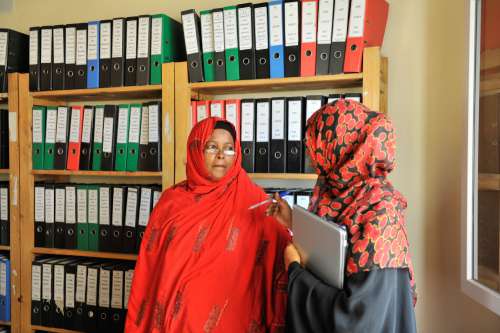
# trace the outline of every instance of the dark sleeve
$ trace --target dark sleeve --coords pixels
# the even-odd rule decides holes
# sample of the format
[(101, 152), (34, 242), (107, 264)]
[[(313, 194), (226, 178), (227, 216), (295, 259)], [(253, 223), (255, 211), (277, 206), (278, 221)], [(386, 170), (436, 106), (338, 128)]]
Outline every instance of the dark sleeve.
[(329, 332), (345, 332), (356, 333), (360, 332), (383, 333), (416, 333), (416, 327), (409, 276), (407, 269), (384, 269), (358, 273), (346, 279), (344, 289), (338, 289), (325, 284), (297, 263), (292, 263), (289, 268), (288, 305), (286, 329), (286, 333)]

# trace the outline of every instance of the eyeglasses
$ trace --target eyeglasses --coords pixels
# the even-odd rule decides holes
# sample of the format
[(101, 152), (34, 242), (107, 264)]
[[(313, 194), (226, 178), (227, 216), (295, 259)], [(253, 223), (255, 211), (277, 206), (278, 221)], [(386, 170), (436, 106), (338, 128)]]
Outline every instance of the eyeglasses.
[(222, 149), (221, 149), (215, 145), (211, 144), (205, 147), (205, 153), (212, 155), (217, 155), (221, 152), (226, 156), (233, 156), (237, 153), (236, 152), (234, 149), (234, 147), (225, 147)]

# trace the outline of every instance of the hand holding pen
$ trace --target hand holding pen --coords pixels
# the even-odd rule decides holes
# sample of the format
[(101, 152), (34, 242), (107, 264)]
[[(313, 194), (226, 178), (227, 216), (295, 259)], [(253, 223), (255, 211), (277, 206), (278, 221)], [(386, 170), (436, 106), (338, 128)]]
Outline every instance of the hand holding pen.
[(275, 217), (278, 221), (288, 229), (292, 229), (292, 211), (286, 200), (281, 197), (291, 193), (293, 191), (284, 191), (280, 192), (277, 192), (270, 198), (262, 202), (252, 206), (250, 209), (255, 206), (258, 205), (260, 206), (270, 202), (272, 203), (267, 207), (266, 212), (266, 216), (271, 216)]

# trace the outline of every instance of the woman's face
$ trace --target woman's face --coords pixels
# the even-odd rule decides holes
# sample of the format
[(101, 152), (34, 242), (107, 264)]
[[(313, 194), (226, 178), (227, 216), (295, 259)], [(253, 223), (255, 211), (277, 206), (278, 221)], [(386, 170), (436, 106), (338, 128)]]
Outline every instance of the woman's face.
[(234, 146), (234, 141), (230, 133), (223, 129), (215, 129), (210, 137), (207, 141), (204, 148), (205, 165), (207, 169), (210, 179), (217, 181), (224, 177), (231, 168), (236, 157), (236, 154)]

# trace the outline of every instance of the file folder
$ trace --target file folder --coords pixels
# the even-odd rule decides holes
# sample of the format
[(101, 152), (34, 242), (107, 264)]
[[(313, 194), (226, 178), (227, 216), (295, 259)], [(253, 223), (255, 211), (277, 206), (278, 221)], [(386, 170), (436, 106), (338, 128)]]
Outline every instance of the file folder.
[[(325, 103), (325, 96), (306, 96), (306, 110), (305, 123), (307, 126), (307, 122), (314, 113), (322, 107)], [(313, 168), (311, 158), (307, 152), (307, 148), (304, 144), (303, 150), (304, 148), (304, 173), (315, 173), (315, 169)], [(305, 134), (305, 127), (303, 131)]]
[(32, 113), (32, 124), (33, 128), (32, 137), (32, 168), (36, 170), (37, 169), (44, 169), (45, 139), (46, 108), (42, 106), (33, 106)]
[(45, 130), (46, 128), (45, 141), (45, 153), (43, 161), (44, 169), (50, 170), (54, 168), (55, 150), (56, 135), (57, 119), (58, 114), (57, 107), (48, 106), (46, 110), (46, 125)]
[(210, 107), (210, 101), (206, 100), (202, 101), (197, 101), (196, 104), (196, 117), (193, 118), (197, 120), (195, 122), (193, 125), (200, 122), (205, 119), (209, 117)]
[(142, 104), (131, 104), (130, 107), (130, 115), (129, 128), (127, 149), (126, 166), (127, 171), (137, 171), (138, 169), (140, 146), (139, 148), (140, 135), (142, 112)]
[(128, 140), (129, 124), (130, 108), (130, 104), (123, 104), (119, 106), (118, 115), (118, 119), (116, 145), (116, 150), (115, 154), (116, 158), (115, 163), (115, 171), (126, 171), (127, 169)]
[(271, 113), (270, 99), (257, 99), (256, 102), (256, 130), (255, 159), (255, 172), (260, 173), (269, 173), (269, 161), (270, 141)]
[(125, 51), (125, 35), (126, 37), (125, 18), (114, 18), (112, 24), (112, 56), (111, 65), (112, 63), (111, 72), (111, 86), (116, 87), (123, 86), (124, 84)]
[(99, 73), (99, 87), (110, 87), (111, 85), (112, 57), (111, 59), (112, 45), (112, 20), (106, 20), (100, 21), (99, 28), (99, 62), (100, 66)]
[(99, 283), (98, 296), (97, 319), (97, 328), (96, 332), (106, 332), (111, 331), (110, 309), (111, 284), (111, 274), (112, 266), (101, 265), (99, 269)]
[(148, 187), (141, 187), (140, 197), (140, 201), (138, 217), (137, 229), (136, 248), (135, 247), (136, 253), (139, 253), (140, 247), (149, 219), (152, 207), (152, 188)]
[(344, 94), (343, 98), (347, 100), (351, 100), (355, 101), (359, 103), (362, 103), (362, 94), (360, 93), (346, 93), (348, 94)]
[(105, 105), (97, 105), (95, 107), (94, 126), (93, 131), (92, 154), (92, 170), (97, 171), (101, 170), (103, 151), (103, 135), (104, 117), (104, 113)]
[(29, 46), (29, 81), (30, 91), (39, 91), (40, 89), (40, 38), (40, 27), (32, 27), (29, 31)]
[(87, 279), (86, 302), (84, 320), (84, 327), (86, 332), (98, 332), (98, 307), (97, 309), (98, 301), (99, 277), (99, 264), (88, 265), (87, 272)]
[(65, 224), (65, 186), (61, 184), (55, 184), (55, 222), (54, 243), (54, 247), (62, 249), (65, 248), (66, 225)]
[(273, 98), (271, 101), (271, 132), (270, 155), (270, 162), (269, 171), (272, 173), (282, 173), (286, 172), (286, 156), (287, 116), (286, 108), (287, 104), (285, 98)]
[(65, 280), (64, 285), (65, 285), (64, 304), (64, 323), (63, 328), (68, 329), (73, 329), (77, 328), (75, 320), (76, 320), (76, 288), (77, 270), (78, 262), (74, 260), (73, 262), (67, 263), (64, 267)]
[(148, 148), (149, 142), (149, 106), (146, 104), (142, 104), (141, 124), (139, 146), (139, 151), (138, 170), (143, 171), (148, 170), (148, 160), (149, 152)]
[(113, 171), (115, 167), (115, 157), (116, 141), (116, 137), (118, 118), (118, 111), (116, 105), (104, 105), (103, 135), (103, 144), (101, 162), (101, 170)]
[(253, 6), (250, 2), (245, 4), (241, 4), (237, 6), (238, 23), (239, 57), (239, 65), (240, 79), (244, 80), (247, 79), (256, 79), (255, 50), (254, 32), (253, 15)]
[(76, 269), (76, 275), (75, 298), (75, 309), (74, 324), (74, 328), (84, 329), (85, 327), (86, 304), (87, 284), (87, 276), (88, 266), (92, 263), (88, 262), (78, 262)]
[(76, 25), (66, 25), (65, 30), (65, 70), (64, 89), (76, 89), (76, 71), (77, 73), (76, 64)]
[(91, 170), (92, 160), (92, 146), (93, 144), (92, 135), (94, 127), (94, 106), (84, 106), (83, 117), (82, 133), (81, 140), (80, 157), (79, 168), (81, 170)]
[(10, 260), (4, 256), (1, 261), (0, 272), (1, 279), (0, 284), (1, 282), (0, 295), (5, 300), (1, 303), (5, 306), (2, 312), (2, 318), (4, 321), (11, 322), (11, 284), (10, 280), (11, 272), (11, 267)]
[(161, 187), (156, 185), (156, 186), (151, 187), (153, 188), (153, 209), (159, 201), (160, 198), (162, 193), (161, 191)]
[(285, 52), (285, 77), (296, 77), (300, 75), (301, 65), (301, 50), (300, 39), (301, 17), (300, 2), (297, 0), (285, 0), (283, 6), (284, 6), (284, 10)]
[(210, 101), (210, 116), (212, 117), (216, 117), (224, 119), (225, 117), (225, 101), (223, 100), (218, 100), (216, 101)]
[(43, 183), (35, 183), (34, 192), (34, 213), (35, 233), (34, 237), (35, 243), (35, 247), (45, 247), (45, 188)]
[(255, 100), (251, 99), (241, 99), (241, 139), (242, 161), (242, 165), (245, 171), (249, 173), (255, 172), (255, 104)]
[(300, 76), (314, 76), (316, 72), (317, 33), (317, 22), (318, 0), (302, 0), (302, 6), (301, 49), (301, 65)]
[(133, 280), (134, 270), (130, 268), (125, 271), (124, 286), (124, 311), (127, 312), (129, 299), (132, 284)]
[(44, 246), (48, 248), (54, 248), (54, 235), (55, 229), (54, 225), (55, 219), (55, 192), (53, 184), (46, 184), (45, 187), (45, 229)]
[(268, 4), (266, 3), (254, 4), (254, 19), (253, 19), (255, 35), (255, 55), (256, 79), (269, 78), (270, 74), (269, 55), (269, 33)]
[(319, 0), (318, 9), (318, 25), (317, 40), (316, 63), (316, 75), (325, 75), (329, 73), (330, 53), (332, 37), (333, 20), (334, 0)]
[(273, 0), (269, 2), (269, 31), (270, 53), (269, 57), (270, 61), (270, 78), (282, 78), (285, 76), (284, 57), (285, 50), (284, 49), (284, 35), (283, 4), (283, 0)]
[(139, 187), (130, 187), (130, 186), (126, 189), (125, 222), (123, 229), (123, 247), (122, 245), (123, 252), (130, 253), (135, 253), (136, 246), (137, 230), (137, 223), (139, 203)]
[(8, 74), (15, 72), (25, 73), (29, 71), (28, 51), (29, 43), (29, 36), (10, 29), (0, 29), (0, 92), (8, 93)]
[(53, 269), (53, 302), (52, 323), (54, 327), (61, 328), (64, 326), (65, 319), (64, 316), (64, 311), (65, 289), (64, 291), (65, 283), (65, 276), (64, 272), (65, 264), (66, 260), (62, 260), (54, 264)]
[(88, 37), (87, 60), (87, 88), (99, 88), (100, 78), (100, 53), (99, 55), (100, 48), (99, 44), (100, 42), (100, 38), (99, 34), (100, 30), (100, 22), (98, 21), (88, 22)]
[(112, 198), (111, 187), (107, 186), (100, 186), (99, 189), (99, 251), (108, 252), (114, 251), (111, 245), (111, 213), (110, 206), (112, 202)]
[(70, 129), (69, 136), (68, 151), (67, 170), (79, 170), (80, 160), (81, 147), (82, 135), (82, 130), (84, 114), (83, 106), (71, 106)]
[(31, 278), (31, 325), (41, 325), (42, 304), (42, 263), (38, 260), (32, 261)]
[(226, 80), (240, 80), (239, 62), (238, 39), (237, 6), (228, 6), (223, 8), (224, 16), (224, 36), (226, 64)]
[(65, 211), (66, 232), (65, 237), (65, 244), (64, 248), (69, 249), (77, 249), (77, 236), (78, 238), (77, 229), (77, 191), (75, 186), (66, 186), (65, 191), (66, 200)]
[(133, 86), (137, 84), (136, 75), (137, 77), (137, 53), (138, 17), (130, 17), (126, 19), (126, 43), (125, 72), (125, 76), (124, 80), (125, 86)]
[(203, 10), (205, 11), (200, 11), (201, 29), (202, 46), (204, 75), (205, 81), (210, 82), (215, 80), (215, 61), (214, 38), (214, 34), (213, 17), (212, 10)]
[(124, 266), (119, 265), (112, 267), (111, 276), (111, 291), (110, 314), (110, 326), (112, 332), (124, 332), (125, 320), (126, 312), (125, 312), (123, 303), (124, 299)]
[(304, 122), (305, 119), (303, 97), (293, 97), (288, 99), (288, 105), (287, 109), (288, 123), (287, 152), (287, 173), (299, 173), (303, 172), (303, 146), (302, 146)]
[(55, 148), (54, 165), (54, 169), (59, 170), (63, 170), (66, 168), (68, 152), (68, 136), (70, 121), (69, 116), (70, 118), (68, 107), (64, 106), (59, 106), (57, 109), (57, 124), (56, 133)]
[(349, 8), (350, 0), (336, 0), (334, 6), (334, 17), (332, 33), (332, 41), (330, 54), (329, 74), (341, 74), (343, 71), (345, 56), (347, 34), (349, 14)]
[(91, 251), (99, 251), (99, 233), (100, 225), (99, 227), (100, 211), (99, 186), (95, 185), (87, 185), (88, 209), (87, 219), (88, 225), (88, 249)]
[(328, 97), (327, 102), (328, 104), (333, 103), (338, 100), (342, 98), (342, 95), (340, 94), (330, 94)]
[(362, 72), (362, 63), (363, 51), (365, 47), (378, 46), (382, 46), (387, 21), (389, 5), (385, 0), (351, 0), (351, 8), (348, 34), (346, 44), (346, 56), (344, 66), (344, 73)]
[(78, 250), (85, 251), (89, 250), (89, 232), (88, 215), (90, 212), (88, 202), (88, 190), (87, 185), (78, 185), (77, 190), (77, 245), (76, 247)]
[(76, 68), (75, 89), (83, 89), (87, 88), (87, 37), (88, 23), (84, 23), (76, 25)]
[(162, 144), (161, 140), (162, 132), (161, 130), (162, 126), (162, 106), (161, 102), (148, 102), (149, 116), (149, 123), (148, 127), (149, 131), (148, 140), (148, 171), (162, 171), (162, 163), (161, 148)]
[[(5, 169), (9, 169), (9, 111), (5, 109), (0, 111), (0, 168)], [(16, 126), (18, 125), (14, 124)]]
[(240, 107), (240, 100), (238, 99), (230, 99), (225, 101), (225, 119), (231, 123), (232, 123), (235, 128), (237, 137), (240, 138), (240, 134), (241, 132), (240, 127), (240, 123), (241, 119), (240, 118), (241, 114)]
[(189, 82), (204, 82), (202, 57), (200, 33), (200, 19), (194, 10), (181, 11), (183, 30), (187, 56), (188, 70)]
[(136, 73), (137, 71), (136, 82), (137, 85), (148, 85), (150, 82), (150, 56), (151, 22), (151, 16), (147, 15), (139, 16), (138, 21), (137, 53), (137, 66)]
[(226, 81), (226, 67), (225, 44), (224, 19), (224, 13), (222, 8), (212, 10), (213, 22), (214, 44), (215, 73), (214, 81)]
[(52, 31), (53, 39), (53, 53), (52, 76), (52, 90), (59, 90), (64, 89), (65, 67), (65, 30), (64, 26), (54, 26)]
[(9, 211), (9, 187), (7, 182), (6, 186), (0, 187), (0, 245), (8, 246), (10, 243), (10, 234)]
[(52, 31), (52, 27), (41, 27), (41, 56), (40, 60), (41, 64), (40, 81), (40, 90), (45, 91), (52, 89), (52, 70), (53, 56), (52, 54), (53, 50), (52, 41), (53, 43)]
[(303, 190), (305, 191), (300, 191), (295, 193), (295, 201), (297, 205), (307, 210), (309, 206), (310, 200), (312, 195), (312, 191), (308, 190)]

